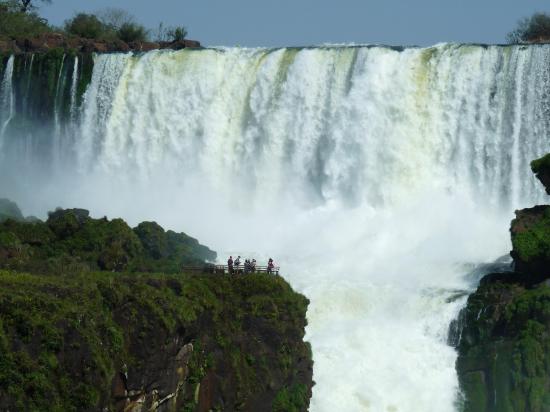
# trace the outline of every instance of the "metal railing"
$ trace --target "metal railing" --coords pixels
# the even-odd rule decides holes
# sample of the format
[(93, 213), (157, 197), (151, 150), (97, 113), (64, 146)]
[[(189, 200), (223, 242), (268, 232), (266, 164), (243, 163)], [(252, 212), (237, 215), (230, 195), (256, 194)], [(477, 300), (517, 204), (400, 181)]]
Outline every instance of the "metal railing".
[(262, 273), (275, 275), (279, 275), (280, 267), (276, 266), (269, 270), (268, 266), (260, 266), (250, 267), (245, 269), (244, 265), (233, 265), (231, 269), (228, 265), (203, 264), (205, 265), (185, 266), (182, 267), (182, 271), (188, 273), (199, 273), (222, 274), (243, 274)]

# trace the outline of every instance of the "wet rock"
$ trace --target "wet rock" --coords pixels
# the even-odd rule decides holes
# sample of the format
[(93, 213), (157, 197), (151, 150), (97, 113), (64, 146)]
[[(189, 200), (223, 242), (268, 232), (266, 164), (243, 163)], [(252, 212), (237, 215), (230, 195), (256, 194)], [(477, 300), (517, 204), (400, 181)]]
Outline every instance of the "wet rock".
[(550, 153), (543, 157), (532, 162), (531, 167), (536, 176), (546, 188), (546, 192), (550, 195)]
[(516, 270), (526, 276), (531, 283), (539, 282), (550, 276), (550, 205), (544, 206), (536, 206), (532, 208), (516, 211), (516, 217), (512, 222), (510, 231), (512, 240), (513, 249), (511, 253), (514, 260)]
[[(465, 412), (494, 412), (513, 411), (538, 412), (550, 410), (550, 378), (548, 366), (550, 359), (550, 205), (541, 205), (517, 211), (510, 229), (513, 248), (511, 253), (514, 263), (515, 272), (489, 274), (482, 279), (478, 288), (468, 299), (467, 304), (451, 327), (453, 343), (458, 349), (459, 354), (456, 365), (463, 396), (461, 410)], [(549, 192), (550, 174), (549, 170), (550, 154), (531, 163), (533, 170)]]

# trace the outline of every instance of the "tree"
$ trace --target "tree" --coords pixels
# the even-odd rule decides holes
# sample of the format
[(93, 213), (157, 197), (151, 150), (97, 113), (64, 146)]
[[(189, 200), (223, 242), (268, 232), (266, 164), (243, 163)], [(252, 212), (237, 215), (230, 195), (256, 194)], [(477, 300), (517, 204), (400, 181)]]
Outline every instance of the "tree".
[(20, 10), (25, 13), (36, 7), (35, 4), (37, 1), (41, 1), (47, 3), (51, 3), (51, 0), (18, 0), (20, 4)]
[(99, 19), (109, 31), (110, 30), (116, 33), (116, 37), (126, 42), (141, 41), (147, 40), (148, 34), (148, 30), (142, 25), (136, 22), (134, 16), (125, 10), (117, 8), (106, 8), (96, 13)]
[(117, 8), (106, 8), (97, 12), (96, 15), (101, 22), (107, 27), (115, 31), (119, 30), (124, 24), (131, 24), (135, 23), (135, 17), (125, 10)]
[(145, 27), (139, 24), (135, 23), (125, 23), (118, 29), (117, 34), (118, 38), (123, 41), (128, 43), (138, 41), (147, 41), (148, 32)]
[(180, 41), (185, 39), (188, 33), (186, 28), (183, 26), (179, 26), (165, 27), (163, 23), (161, 22), (158, 27), (155, 37), (157, 41)]
[(0, 37), (13, 38), (33, 37), (42, 33), (52, 31), (46, 20), (42, 18), (32, 11), (26, 13), (21, 11), (19, 0), (0, 0)]
[(105, 26), (94, 14), (78, 13), (72, 19), (65, 21), (65, 30), (70, 34), (81, 37), (92, 39), (99, 39), (105, 37), (106, 31), (107, 31)]
[(80, 13), (65, 22), (65, 29), (67, 33), (81, 37), (100, 40), (112, 41), (118, 39), (127, 42), (143, 41), (147, 40), (148, 32), (145, 27), (135, 22), (133, 16), (123, 10), (117, 9), (106, 9), (95, 14)]
[(179, 26), (171, 29), (168, 32), (173, 41), (180, 41), (184, 40), (187, 35), (187, 31), (185, 27), (183, 26)]
[(524, 18), (519, 21), (515, 30), (507, 34), (507, 39), (508, 43), (516, 44), (517, 43), (526, 43), (550, 41), (550, 15), (541, 12), (533, 14), (531, 17)]

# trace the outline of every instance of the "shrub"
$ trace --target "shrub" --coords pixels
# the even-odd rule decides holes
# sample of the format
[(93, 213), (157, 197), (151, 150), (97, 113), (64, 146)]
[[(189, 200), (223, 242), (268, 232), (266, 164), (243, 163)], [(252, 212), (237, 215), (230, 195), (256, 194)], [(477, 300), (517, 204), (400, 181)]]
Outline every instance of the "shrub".
[(145, 41), (147, 40), (148, 32), (145, 27), (139, 24), (131, 22), (128, 22), (123, 24), (117, 31), (117, 37), (121, 40), (126, 42)]
[(181, 41), (185, 39), (188, 33), (186, 28), (184, 26), (166, 27), (161, 22), (158, 27), (157, 31), (154, 38), (158, 41)]
[(108, 29), (94, 14), (78, 13), (72, 19), (65, 21), (65, 30), (70, 34), (81, 37), (92, 39), (97, 39), (104, 38)]
[(550, 15), (543, 13), (535, 13), (530, 17), (524, 18), (519, 21), (516, 29), (507, 34), (507, 41), (510, 43), (525, 43), (546, 41), (550, 41)]
[(108, 28), (114, 32), (118, 30), (125, 24), (130, 23), (134, 23), (135, 21), (134, 17), (130, 13), (125, 10), (117, 8), (106, 8), (96, 12), (96, 15), (101, 22)]
[(173, 28), (169, 29), (168, 34), (172, 41), (180, 41), (184, 40), (188, 33), (187, 32), (186, 28), (182, 26), (180, 26)]

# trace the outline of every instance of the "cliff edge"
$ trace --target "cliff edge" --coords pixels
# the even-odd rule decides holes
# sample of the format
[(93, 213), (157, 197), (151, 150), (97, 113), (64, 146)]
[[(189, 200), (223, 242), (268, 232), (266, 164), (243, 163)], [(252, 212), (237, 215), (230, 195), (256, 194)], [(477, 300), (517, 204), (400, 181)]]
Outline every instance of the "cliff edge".
[(25, 37), (13, 39), (5, 38), (0, 40), (0, 53), (5, 54), (36, 53), (46, 53), (52, 50), (63, 50), (67, 53), (88, 53), (127, 52), (131, 51), (144, 52), (159, 49), (166, 49), (179, 50), (185, 48), (201, 48), (201, 43), (195, 40), (184, 40), (155, 42), (143, 41), (127, 42), (117, 39), (111, 41), (105, 40), (89, 39), (81, 37), (68, 35), (61, 33), (45, 33), (32, 37)]
[[(457, 344), (459, 355), (456, 365), (463, 397), (461, 406), (464, 412), (542, 412), (550, 410), (550, 205), (541, 205), (518, 211), (510, 229), (513, 248), (511, 253), (514, 263), (513, 271), (487, 275), (482, 279), (476, 292), (471, 295), (456, 324), (459, 338)], [(531, 163), (532, 168), (550, 195), (550, 154)]]
[(2, 200), (0, 230), (0, 410), (73, 411), (155, 411), (172, 412), (247, 411), (304, 412), (308, 410), (312, 386), (312, 358), (310, 345), (304, 341), (308, 300), (296, 292), (279, 276), (256, 274), (230, 276), (180, 273), (183, 264), (199, 264), (215, 258), (216, 253), (185, 234), (165, 230), (154, 222), (144, 222), (132, 229), (121, 219), (91, 218), (85, 209), (59, 209), (50, 213), (46, 221), (25, 217), (13, 202)]

